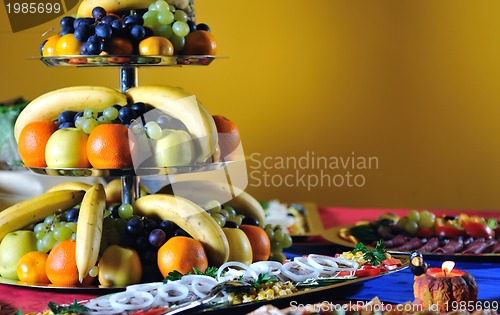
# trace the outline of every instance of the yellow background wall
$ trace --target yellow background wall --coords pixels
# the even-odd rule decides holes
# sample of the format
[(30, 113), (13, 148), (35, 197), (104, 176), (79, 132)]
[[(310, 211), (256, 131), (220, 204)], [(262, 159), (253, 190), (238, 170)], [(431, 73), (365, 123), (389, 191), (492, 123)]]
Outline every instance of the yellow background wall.
[[(139, 84), (167, 84), (180, 86), (193, 93), (215, 114), (223, 114), (237, 122), (242, 135), (245, 153), (259, 160), (292, 157), (300, 158), (308, 154), (323, 157), (377, 157), (378, 169), (349, 171), (366, 179), (363, 187), (317, 187), (309, 191), (300, 182), (292, 187), (259, 187), (251, 177), (248, 191), (260, 199), (278, 198), (284, 201), (313, 201), (319, 204), (372, 207), (447, 208), (462, 209), (500, 209), (500, 2), (496, 0), (469, 1), (465, 0), (381, 0), (377, 1), (347, 0), (278, 0), (261, 2), (222, 0), (197, 0), (197, 21), (209, 23), (220, 45), (219, 55), (229, 57), (215, 61), (210, 67), (144, 68), (139, 70)], [(0, 99), (22, 96), (31, 99), (50, 90), (70, 85), (91, 84), (119, 87), (118, 69), (50, 68), (28, 57), (37, 56), (42, 32), (58, 24), (58, 20), (20, 33), (12, 33), (3, 7), (0, 11), (1, 72)], [(294, 170), (265, 170), (277, 178), (294, 174)], [(348, 171), (330, 169), (325, 172), (331, 177)], [(300, 170), (301, 174), (316, 176), (320, 170)], [(249, 166), (255, 168), (257, 161), (250, 161)]]

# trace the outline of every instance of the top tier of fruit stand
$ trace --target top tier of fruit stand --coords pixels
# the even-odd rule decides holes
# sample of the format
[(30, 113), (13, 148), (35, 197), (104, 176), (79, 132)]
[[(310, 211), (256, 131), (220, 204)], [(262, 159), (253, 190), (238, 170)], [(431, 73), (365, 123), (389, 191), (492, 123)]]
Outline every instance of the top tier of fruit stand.
[(67, 57), (63, 56), (43, 57), (40, 59), (48, 66), (88, 67), (118, 67), (120, 70), (120, 90), (123, 92), (132, 87), (137, 86), (138, 77), (137, 72), (138, 67), (148, 67), (159, 66), (170, 67), (193, 66), (208, 66), (216, 57), (207, 55), (191, 56), (148, 56), (132, 55), (130, 56), (89, 56)]

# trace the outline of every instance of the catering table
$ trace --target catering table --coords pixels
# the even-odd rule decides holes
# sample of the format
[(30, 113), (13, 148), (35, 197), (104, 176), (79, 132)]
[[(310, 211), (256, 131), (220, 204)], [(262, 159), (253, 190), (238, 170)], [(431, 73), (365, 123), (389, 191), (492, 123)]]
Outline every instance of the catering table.
[[(351, 301), (355, 303), (362, 301), (368, 301), (377, 296), (385, 303), (401, 303), (413, 301), (413, 276), (407, 268), (405, 270), (356, 284), (341, 287), (311, 296), (303, 295), (296, 303), (312, 303), (326, 301), (334, 303), (338, 301)], [(86, 300), (100, 295), (100, 291), (67, 291), (31, 288), (0, 284), (0, 315), (12, 314), (20, 308), (24, 313), (45, 310), (50, 300), (59, 304), (70, 303), (74, 300)], [(476, 279), (479, 287), (478, 299), (490, 305), (500, 305), (500, 259), (491, 257), (482, 259), (468, 257), (454, 258), (456, 264), (456, 268), (469, 271)], [(333, 226), (351, 224), (360, 219), (373, 219), (382, 213), (390, 210), (384, 209), (359, 209), (335, 207), (318, 207), (318, 213), (323, 223), (323, 228), (327, 229)], [(296, 241), (293, 247), (287, 250), (286, 254), (289, 258), (307, 253), (326, 254), (333, 254), (350, 249), (345, 247), (327, 242), (318, 237), (311, 237), (306, 239)], [(441, 267), (442, 257), (427, 257), (426, 261), (433, 267)], [(500, 216), (500, 212), (494, 213), (486, 211), (474, 212), (485, 217)], [(399, 214), (405, 214), (408, 210), (403, 209), (397, 210), (391, 209), (390, 211)], [(278, 305), (283, 308), (291, 305)], [(446, 211), (452, 214), (457, 211)]]

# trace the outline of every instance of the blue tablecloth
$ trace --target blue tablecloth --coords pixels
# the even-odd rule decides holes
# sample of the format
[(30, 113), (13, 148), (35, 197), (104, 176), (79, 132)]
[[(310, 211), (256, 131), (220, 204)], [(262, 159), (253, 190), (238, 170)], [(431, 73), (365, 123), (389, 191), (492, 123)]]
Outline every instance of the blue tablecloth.
[[(370, 300), (376, 295), (383, 301), (393, 303), (402, 303), (414, 300), (413, 293), (413, 287), (414, 277), (408, 267), (407, 269), (381, 277), (366, 281), (358, 292), (354, 293), (350, 298), (357, 300)], [(478, 286), (478, 300), (487, 301), (500, 303), (500, 263), (470, 262), (463, 262), (457, 261), (454, 269), (464, 270), (470, 272), (476, 279)], [(433, 261), (427, 259), (426, 261), (433, 267), (440, 267), (443, 261)]]
[[(393, 273), (362, 282), (362, 284), (342, 287), (335, 291), (335, 299), (343, 299), (355, 301), (368, 301), (372, 299), (376, 296), (382, 301), (388, 303), (399, 303), (410, 302), (414, 300), (413, 291), (414, 276), (408, 268), (397, 272)], [(470, 257), (459, 258), (445, 257), (448, 260), (454, 260), (456, 263), (455, 269), (467, 271), (471, 273), (476, 279), (478, 286), (478, 300), (500, 305), (500, 259), (495, 260), (491, 258), (486, 259), (474, 258), (472, 262)], [(319, 254), (332, 255), (348, 249), (331, 245), (316, 246), (303, 244), (302, 246), (294, 246), (293, 252), (289, 251), (285, 253), (288, 259), (305, 254)], [(445, 259), (439, 257), (431, 256), (424, 259), (430, 266), (439, 268)]]

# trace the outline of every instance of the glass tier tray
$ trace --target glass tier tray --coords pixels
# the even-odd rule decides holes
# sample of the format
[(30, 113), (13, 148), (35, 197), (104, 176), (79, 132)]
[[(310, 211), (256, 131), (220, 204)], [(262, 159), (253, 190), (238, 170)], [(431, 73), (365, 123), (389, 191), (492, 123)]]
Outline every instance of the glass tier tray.
[(44, 57), (40, 58), (47, 66), (64, 66), (87, 67), (104, 67), (108, 66), (112, 67), (121, 66), (183, 66), (187, 65), (198, 66), (207, 66), (217, 57), (208, 55), (182, 56), (151, 56), (131, 55), (121, 56), (117, 55), (101, 56), (58, 56)]
[(228, 161), (223, 162), (185, 166), (167, 167), (148, 167), (133, 169), (135, 168), (123, 169), (106, 169), (84, 168), (40, 168), (28, 167), (28, 169), (34, 173), (42, 175), (59, 176), (75, 176), (79, 177), (96, 176), (102, 177), (107, 176), (115, 177), (116, 176), (144, 176), (167, 175), (183, 174), (197, 172), (205, 172), (219, 170), (223, 169), (234, 163), (238, 163), (238, 161)]

